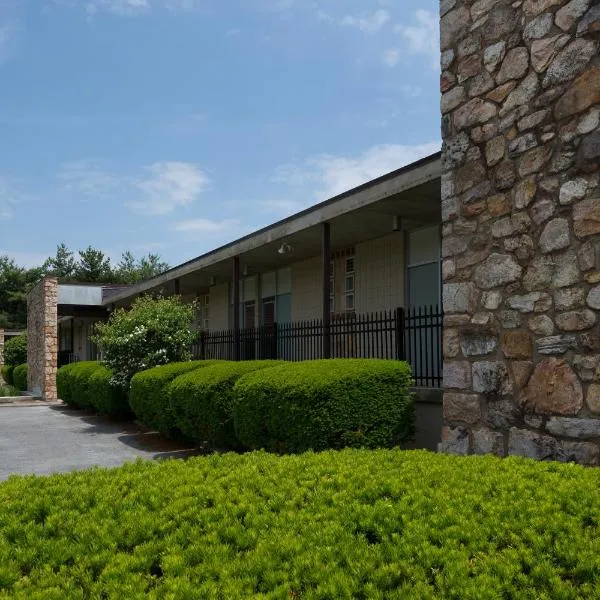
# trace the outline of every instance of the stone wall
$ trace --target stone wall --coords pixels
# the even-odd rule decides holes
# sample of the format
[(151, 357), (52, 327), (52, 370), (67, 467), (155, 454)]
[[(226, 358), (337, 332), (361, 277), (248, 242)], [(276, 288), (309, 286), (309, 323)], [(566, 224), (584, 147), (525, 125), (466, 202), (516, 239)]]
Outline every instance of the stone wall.
[(27, 298), (28, 310), (27, 321), (28, 343), (28, 390), (48, 401), (57, 400), (56, 385), (58, 329), (57, 316), (58, 282), (56, 278), (43, 278), (30, 292)]
[(588, 464), (600, 464), (600, 197), (599, 174), (600, 148), (600, 3), (596, 0), (441, 0), (443, 173), (442, 190), (444, 303), (446, 313), (444, 343), (444, 429), (441, 450), (462, 454), (487, 453), (523, 455), (541, 459), (573, 460)]

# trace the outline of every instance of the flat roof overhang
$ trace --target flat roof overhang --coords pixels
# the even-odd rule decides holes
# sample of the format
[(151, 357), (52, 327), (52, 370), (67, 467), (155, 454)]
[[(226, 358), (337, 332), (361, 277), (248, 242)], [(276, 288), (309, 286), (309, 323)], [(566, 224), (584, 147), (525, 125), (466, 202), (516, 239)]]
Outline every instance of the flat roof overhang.
[[(179, 279), (179, 294), (205, 293), (213, 282), (217, 284), (232, 280), (232, 257), (239, 256), (242, 270), (247, 269), (248, 275), (267, 272), (319, 255), (321, 246), (322, 223), (331, 223), (331, 250), (347, 248), (368, 240), (392, 234), (394, 217), (398, 217), (402, 222), (403, 229), (413, 229), (423, 226), (441, 223), (440, 157), (438, 153), (333, 198), (174, 268), (156, 277), (139, 283), (126, 290), (111, 295), (105, 299), (104, 304), (124, 305), (143, 292), (152, 291), (174, 291), (174, 281)], [(292, 248), (291, 252), (284, 254), (277, 252), (283, 242)]]
[(57, 313), (59, 320), (64, 317), (79, 318), (101, 318), (108, 315), (108, 310), (106, 306), (75, 305), (71, 304), (58, 304), (57, 309)]

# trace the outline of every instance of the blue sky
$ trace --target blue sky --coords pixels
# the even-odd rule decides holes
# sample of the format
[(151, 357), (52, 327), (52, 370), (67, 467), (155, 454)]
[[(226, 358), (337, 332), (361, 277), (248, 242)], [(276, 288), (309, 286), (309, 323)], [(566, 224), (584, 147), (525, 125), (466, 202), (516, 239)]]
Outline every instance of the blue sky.
[(62, 241), (75, 250), (91, 245), (101, 248), (116, 261), (126, 248), (138, 255), (152, 250), (174, 265), (437, 150), (440, 144), (437, 2), (412, 0), (118, 0), (0, 0), (0, 251), (28, 266), (41, 262)]

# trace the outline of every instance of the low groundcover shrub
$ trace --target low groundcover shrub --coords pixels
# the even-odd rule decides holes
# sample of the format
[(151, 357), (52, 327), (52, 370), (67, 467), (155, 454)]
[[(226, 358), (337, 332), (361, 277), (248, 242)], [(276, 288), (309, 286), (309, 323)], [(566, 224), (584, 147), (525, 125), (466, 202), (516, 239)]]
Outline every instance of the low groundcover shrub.
[(235, 432), (240, 442), (250, 449), (264, 449), (281, 452), (293, 452), (347, 447), (389, 447), (407, 440), (413, 435), (414, 413), (413, 399), (410, 390), (412, 383), (410, 368), (405, 362), (386, 360), (356, 359), (340, 359), (289, 363), (263, 371), (250, 373), (239, 380), (234, 389), (235, 399), (233, 411)]
[(170, 382), (182, 374), (212, 365), (218, 361), (187, 361), (167, 364), (139, 372), (132, 378), (129, 394), (129, 404), (137, 419), (148, 427), (174, 437), (178, 437), (180, 433), (176, 425), (175, 418), (171, 411), (168, 397), (164, 390)]
[(206, 442), (213, 447), (224, 449), (240, 449), (240, 444), (234, 433), (233, 418), (234, 385), (239, 378), (248, 373), (259, 371), (282, 364), (282, 361), (256, 361), (223, 362), (179, 376), (170, 383), (166, 391), (170, 402), (170, 406), (178, 427), (186, 438), (198, 443)]
[(600, 470), (570, 465), (488, 457), (455, 457), (418, 451), (382, 450), (346, 450), (283, 457), (264, 453), (214, 455), (182, 461), (140, 462), (114, 470), (104, 469), (47, 477), (13, 477), (0, 485), (0, 597), (23, 599), (103, 598), (152, 599), (305, 599), (518, 600), (554, 599), (587, 600), (600, 597)]
[(28, 387), (28, 368), (27, 364), (22, 364), (14, 368), (12, 375), (13, 382), (12, 384), (17, 390), (22, 391), (26, 391)]

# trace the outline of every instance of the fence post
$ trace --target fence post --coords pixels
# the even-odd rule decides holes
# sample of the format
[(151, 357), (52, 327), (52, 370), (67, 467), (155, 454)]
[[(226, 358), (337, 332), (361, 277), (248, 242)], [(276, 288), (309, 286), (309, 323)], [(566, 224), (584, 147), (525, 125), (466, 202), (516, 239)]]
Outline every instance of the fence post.
[(403, 361), (406, 359), (405, 352), (405, 310), (402, 306), (395, 309), (395, 330), (396, 352), (397, 359)]

